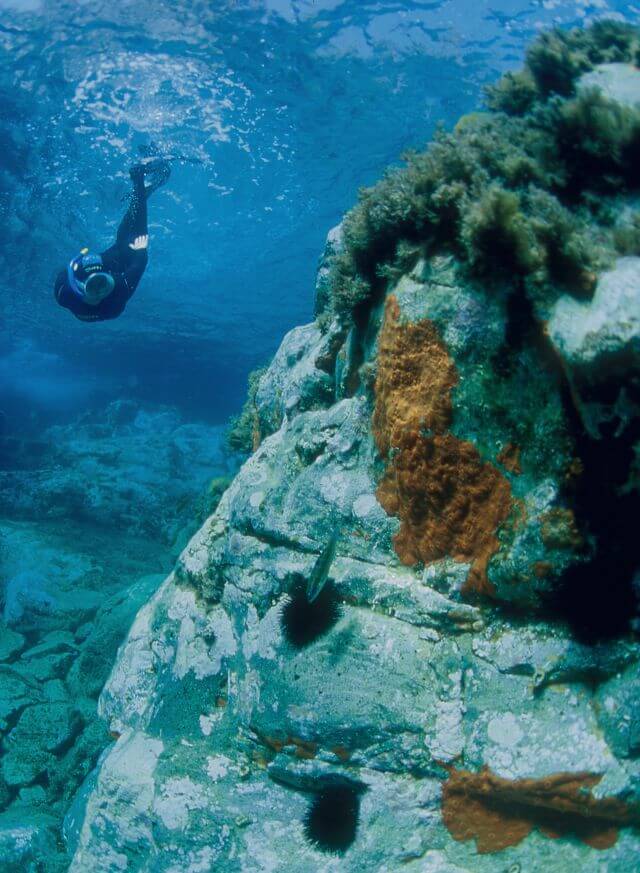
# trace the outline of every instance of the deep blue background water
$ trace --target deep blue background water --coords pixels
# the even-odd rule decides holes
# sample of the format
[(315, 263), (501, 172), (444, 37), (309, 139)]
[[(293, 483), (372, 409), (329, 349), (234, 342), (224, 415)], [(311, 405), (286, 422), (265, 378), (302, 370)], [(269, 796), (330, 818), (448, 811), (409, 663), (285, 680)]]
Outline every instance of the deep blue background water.
[[(200, 0), (0, 0), (0, 411), (0, 426), (11, 429), (75, 415), (78, 411), (123, 395), (180, 406), (187, 416), (220, 422), (240, 407), (248, 370), (271, 356), (286, 329), (311, 318), (315, 267), (326, 233), (354, 201), (359, 187), (374, 182), (408, 147), (423, 147), (439, 120), (449, 126), (481, 102), (483, 85), (521, 63), (525, 45), (542, 26), (572, 24), (604, 15), (638, 19), (638, 7), (615, 0), (517, 0), (426, 2), (355, 2), (336, 0), (232, 0), (205, 3)], [(114, 323), (84, 325), (54, 304), (50, 287), (56, 270), (85, 244), (98, 249), (108, 246), (124, 207), (128, 168), (139, 145), (151, 141), (191, 159), (175, 166), (170, 183), (150, 201), (150, 266), (126, 313)]]

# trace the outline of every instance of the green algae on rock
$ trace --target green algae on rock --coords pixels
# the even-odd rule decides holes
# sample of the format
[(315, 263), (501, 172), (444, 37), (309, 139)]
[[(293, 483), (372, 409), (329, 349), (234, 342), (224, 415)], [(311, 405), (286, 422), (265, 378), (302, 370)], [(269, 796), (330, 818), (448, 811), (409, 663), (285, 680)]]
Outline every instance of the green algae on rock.
[[(452, 250), (471, 272), (493, 276), (504, 273), (507, 277), (506, 289), (524, 283), (526, 293), (539, 307), (549, 306), (563, 286), (580, 296), (592, 293), (593, 272), (610, 263), (616, 254), (609, 218), (621, 206), (617, 195), (639, 184), (640, 115), (636, 92), (640, 75), (633, 66), (639, 46), (638, 28), (606, 21), (589, 29), (543, 34), (529, 51), (524, 73), (510, 74), (488, 94), (491, 112), (475, 114), (451, 133), (439, 132), (427, 152), (407, 155), (406, 167), (391, 171), (380, 183), (361, 192), (360, 201), (343, 220), (338, 250), (331, 259), (319, 303), (326, 323), (329, 312), (350, 323), (362, 307), (380, 295), (385, 275), (408, 241), (428, 247), (430, 253)], [(530, 83), (529, 99), (522, 98), (523, 83)], [(616, 63), (603, 63), (602, 58), (613, 58)]]

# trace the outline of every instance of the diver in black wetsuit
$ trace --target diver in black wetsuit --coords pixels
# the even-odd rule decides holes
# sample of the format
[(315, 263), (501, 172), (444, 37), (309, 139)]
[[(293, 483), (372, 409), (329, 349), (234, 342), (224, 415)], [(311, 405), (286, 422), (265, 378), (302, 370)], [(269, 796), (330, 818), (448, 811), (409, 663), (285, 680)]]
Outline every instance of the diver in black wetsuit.
[[(57, 301), (61, 306), (68, 309), (79, 319), (85, 321), (100, 321), (117, 318), (124, 310), (127, 303), (134, 293), (148, 262), (147, 200), (151, 194), (169, 179), (170, 169), (169, 162), (159, 156), (133, 166), (130, 171), (133, 187), (129, 207), (118, 229), (115, 243), (100, 255), (89, 253), (89, 249), (84, 249), (70, 261), (68, 267), (60, 271), (55, 281), (54, 294)], [(149, 184), (145, 184), (145, 178), (149, 178)]]

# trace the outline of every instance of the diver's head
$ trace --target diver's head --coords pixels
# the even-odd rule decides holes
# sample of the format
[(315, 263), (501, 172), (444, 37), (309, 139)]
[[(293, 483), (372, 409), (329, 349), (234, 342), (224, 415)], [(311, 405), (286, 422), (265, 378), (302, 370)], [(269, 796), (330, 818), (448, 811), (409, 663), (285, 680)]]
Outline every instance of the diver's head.
[(85, 301), (90, 305), (96, 305), (112, 293), (115, 283), (112, 275), (105, 272), (96, 272), (89, 275), (84, 284), (84, 293)]
[(88, 305), (95, 306), (111, 294), (115, 286), (115, 281), (112, 275), (104, 270), (102, 259), (100, 255), (89, 254), (85, 248), (79, 255), (70, 262), (68, 272), (69, 283), (74, 291)]

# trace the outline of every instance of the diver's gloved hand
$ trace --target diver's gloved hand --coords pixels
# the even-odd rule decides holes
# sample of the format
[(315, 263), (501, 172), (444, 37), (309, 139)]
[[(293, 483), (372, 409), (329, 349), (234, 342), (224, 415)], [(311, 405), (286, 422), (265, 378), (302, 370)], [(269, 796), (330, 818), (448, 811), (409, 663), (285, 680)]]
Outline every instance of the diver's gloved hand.
[(146, 249), (148, 246), (148, 242), (149, 238), (148, 235), (142, 235), (135, 238), (133, 242), (128, 245), (132, 250), (137, 251)]

